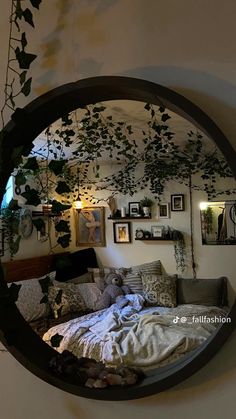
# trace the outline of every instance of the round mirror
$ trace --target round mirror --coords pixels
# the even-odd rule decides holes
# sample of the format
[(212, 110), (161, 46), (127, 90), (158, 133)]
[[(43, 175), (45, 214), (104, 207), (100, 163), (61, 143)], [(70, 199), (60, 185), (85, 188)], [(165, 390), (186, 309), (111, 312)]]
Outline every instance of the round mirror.
[[(235, 310), (234, 293), (229, 282), (236, 267), (229, 264), (227, 268), (217, 256), (219, 252), (232, 260), (233, 247), (224, 245), (233, 244), (235, 233), (231, 226), (232, 215), (226, 202), (235, 200), (234, 153), (228, 141), (212, 121), (199, 109), (183, 97), (161, 86), (141, 80), (118, 77), (100, 77), (62, 86), (34, 101), (22, 110), (16, 111), (11, 122), (6, 127), (3, 142), (4, 159), (9, 163), (3, 170), (1, 190), (2, 194), (8, 179), (8, 187), (2, 205), (2, 220), (8, 249), (4, 251), (3, 264), (6, 277), (1, 279), (2, 305), (5, 314), (1, 322), (1, 337), (3, 342), (20, 362), (43, 379), (65, 390), (90, 398), (117, 400), (141, 397), (161, 391), (184, 379), (203, 365), (218, 350), (232, 330)], [(225, 239), (217, 242), (218, 222), (209, 209), (211, 201), (223, 203), (225, 210), (221, 212), (221, 236)], [(209, 244), (209, 237), (215, 237), (218, 246), (202, 255), (202, 244)], [(209, 258), (213, 258), (215, 263), (209, 264)]]

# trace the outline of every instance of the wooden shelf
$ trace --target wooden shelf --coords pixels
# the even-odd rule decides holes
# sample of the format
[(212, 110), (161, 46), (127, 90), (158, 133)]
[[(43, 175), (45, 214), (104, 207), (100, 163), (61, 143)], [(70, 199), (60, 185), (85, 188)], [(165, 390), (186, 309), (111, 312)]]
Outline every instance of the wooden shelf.
[(136, 220), (134, 221), (143, 220), (151, 220), (151, 219), (150, 215), (149, 217), (139, 216), (141, 217), (131, 217), (125, 216), (127, 217), (108, 217), (108, 220), (114, 220), (112, 221), (119, 220), (117, 221), (124, 220)]
[(60, 213), (55, 213), (39, 211), (32, 211), (32, 217), (54, 217), (59, 216), (62, 214)]
[(140, 241), (173, 241), (173, 239), (168, 238), (164, 238), (160, 237), (156, 238), (150, 237), (152, 238), (135, 238), (135, 240)]

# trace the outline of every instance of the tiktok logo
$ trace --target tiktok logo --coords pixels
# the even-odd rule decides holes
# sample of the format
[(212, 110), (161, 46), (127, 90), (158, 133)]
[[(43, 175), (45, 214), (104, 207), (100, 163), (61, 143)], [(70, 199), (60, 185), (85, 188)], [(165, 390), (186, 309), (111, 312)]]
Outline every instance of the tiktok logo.
[(179, 319), (181, 319), (177, 316), (173, 319), (173, 323), (176, 323), (174, 324), (178, 323)]

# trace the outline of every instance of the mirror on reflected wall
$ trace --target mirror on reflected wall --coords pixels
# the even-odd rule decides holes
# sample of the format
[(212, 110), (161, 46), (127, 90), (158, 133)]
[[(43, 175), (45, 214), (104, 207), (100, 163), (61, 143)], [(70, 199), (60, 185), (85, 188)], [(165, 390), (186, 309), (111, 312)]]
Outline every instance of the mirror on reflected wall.
[(229, 201), (213, 202), (203, 202), (200, 204), (201, 226), (202, 244), (207, 245), (236, 245), (236, 201), (228, 200)]

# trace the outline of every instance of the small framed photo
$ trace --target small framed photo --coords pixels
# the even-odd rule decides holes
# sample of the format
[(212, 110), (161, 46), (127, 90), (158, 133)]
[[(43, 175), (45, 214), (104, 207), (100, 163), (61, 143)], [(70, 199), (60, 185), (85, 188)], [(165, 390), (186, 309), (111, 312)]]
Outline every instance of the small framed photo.
[(151, 234), (153, 238), (161, 238), (163, 234), (163, 226), (151, 226)]
[(184, 211), (184, 195), (182, 194), (175, 194), (171, 195), (171, 211)]
[(86, 207), (80, 210), (75, 210), (75, 216), (76, 238), (76, 246), (105, 246), (105, 226), (104, 211), (104, 207), (97, 207)]
[(0, 256), (3, 256), (4, 254), (4, 231), (1, 227), (0, 232)]
[(163, 203), (159, 204), (159, 218), (169, 218), (169, 204), (167, 203)]
[(129, 202), (129, 216), (131, 217), (135, 217), (140, 215), (140, 203), (138, 202)]
[(131, 243), (131, 231), (130, 222), (116, 222), (113, 224), (114, 242), (115, 243)]

